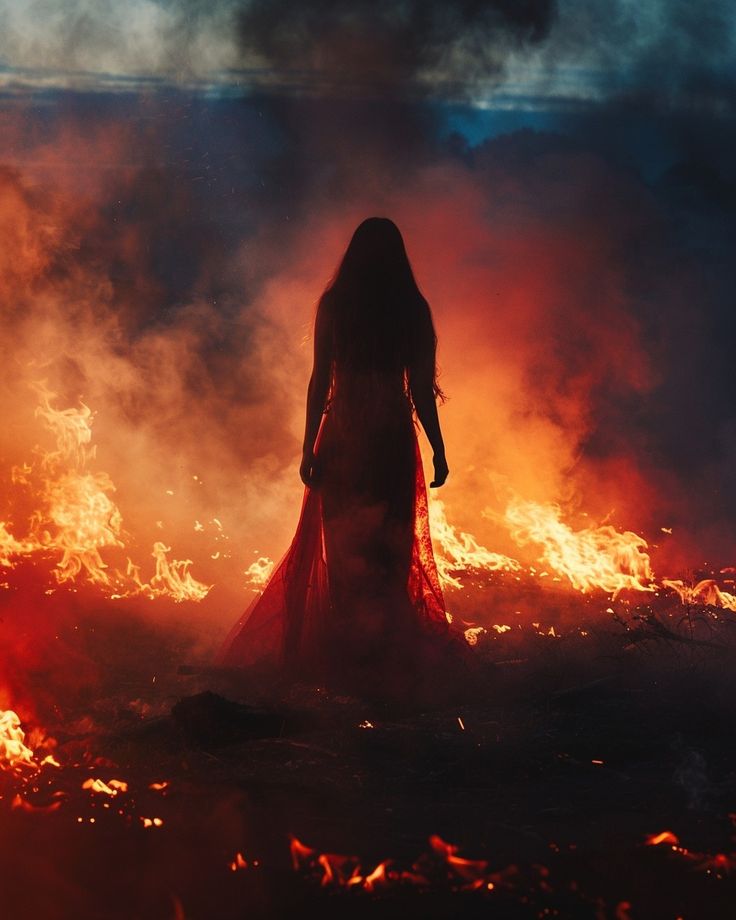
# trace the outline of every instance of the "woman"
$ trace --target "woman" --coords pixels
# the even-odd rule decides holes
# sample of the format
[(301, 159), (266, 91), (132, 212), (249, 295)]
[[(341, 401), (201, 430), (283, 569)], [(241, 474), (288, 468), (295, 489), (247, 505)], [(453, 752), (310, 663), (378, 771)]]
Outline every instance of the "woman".
[(308, 390), (304, 445), (300, 474), (306, 487), (301, 516), (293, 542), (264, 590), (235, 625), (220, 655), (221, 663), (239, 667), (269, 658), (289, 675), (365, 696), (425, 695), (464, 643), (450, 631), (434, 562), (428, 524), (426, 491), (413, 416), (414, 409), (434, 451), (434, 488), (443, 485), (449, 473), (437, 411), (436, 337), (428, 304), (417, 287), (400, 232), (391, 220), (373, 217), (356, 229), (337, 271), (319, 301), (315, 324), (313, 370)]

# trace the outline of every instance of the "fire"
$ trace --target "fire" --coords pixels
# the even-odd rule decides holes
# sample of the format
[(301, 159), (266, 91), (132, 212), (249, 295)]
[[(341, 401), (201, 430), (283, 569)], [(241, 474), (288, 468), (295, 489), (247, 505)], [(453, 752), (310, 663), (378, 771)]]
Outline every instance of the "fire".
[(681, 580), (663, 579), (663, 586), (670, 588), (678, 594), (683, 605), (701, 604), (721, 607), (736, 612), (736, 595), (721, 590), (714, 579), (704, 579), (698, 582), (693, 586), (687, 586)]
[(473, 626), (464, 630), (464, 637), (469, 646), (476, 646), (481, 636), (487, 633), (487, 630), (481, 626)]
[(457, 530), (447, 521), (444, 503), (439, 499), (430, 496), (429, 505), (430, 530), (436, 546), (435, 558), (442, 587), (463, 588), (461, 581), (451, 573), (462, 571), (518, 571), (521, 567), (517, 561), (505, 555), (493, 552), (478, 543), (472, 534)]
[[(294, 870), (309, 876), (322, 887), (358, 889), (369, 893), (385, 888), (408, 886), (429, 890), (438, 881), (456, 891), (494, 891), (499, 885), (507, 887), (517, 872), (516, 866), (490, 873), (488, 861), (467, 859), (458, 855), (459, 848), (436, 835), (429, 837), (430, 852), (423, 854), (408, 868), (402, 868), (391, 860), (382, 860), (370, 871), (364, 871), (358, 858), (354, 856), (320, 853), (292, 837), (291, 844), (292, 861)], [(540, 873), (544, 874), (547, 870), (539, 866)]]
[(152, 554), (155, 560), (155, 574), (148, 583), (142, 583), (140, 576), (140, 568), (128, 560), (127, 574), (135, 584), (137, 590), (128, 593), (140, 593), (150, 598), (167, 595), (178, 602), (189, 600), (196, 601), (202, 600), (208, 593), (211, 587), (203, 584), (194, 579), (189, 570), (192, 560), (169, 561), (166, 554), (172, 550), (157, 540), (154, 544)]
[(0, 711), (0, 769), (8, 769), (12, 771), (17, 771), (27, 768), (37, 769), (37, 765), (33, 751), (25, 745), (25, 733), (22, 728), (18, 715), (12, 710)]
[(29, 541), (17, 541), (8, 530), (5, 522), (0, 521), (0, 565), (9, 569), (14, 565), (12, 557), (25, 554), (31, 552), (36, 548), (35, 544)]
[(21, 540), (16, 537), (6, 522), (0, 522), (0, 566), (13, 567), (15, 557), (36, 552), (50, 552), (58, 554), (54, 574), (58, 583), (74, 583), (82, 573), (87, 582), (109, 590), (113, 598), (141, 594), (152, 598), (165, 595), (177, 601), (202, 600), (212, 587), (196, 581), (189, 571), (191, 560), (169, 560), (166, 555), (172, 550), (161, 542), (154, 543), (155, 573), (149, 583), (141, 580), (139, 567), (129, 560), (126, 572), (110, 571), (102, 555), (105, 550), (124, 547), (122, 514), (112, 497), (116, 487), (107, 473), (88, 468), (95, 458), (95, 448), (92, 444), (92, 410), (82, 402), (78, 408), (55, 409), (52, 403), (56, 396), (42, 384), (33, 386), (41, 400), (35, 412), (55, 439), (55, 450), (38, 451), (36, 462), (12, 469), (13, 484), (30, 492), (36, 508), (31, 516), (29, 534)]
[[(41, 400), (36, 412), (56, 439), (56, 449), (42, 454), (38, 471), (42, 479), (41, 499), (43, 510), (34, 514), (34, 535), (39, 547), (47, 547), (62, 552), (54, 574), (59, 582), (73, 581), (83, 569), (90, 582), (109, 586), (110, 579), (100, 553), (107, 546), (124, 546), (120, 538), (122, 515), (110, 496), (115, 487), (105, 472), (90, 472), (87, 465), (95, 458), (95, 449), (91, 444), (92, 411), (82, 402), (79, 408), (56, 409), (50, 404), (55, 395), (40, 384), (36, 389)], [(27, 482), (25, 468), (21, 476)]]
[(274, 561), (267, 557), (260, 557), (244, 571), (248, 582), (252, 587), (254, 591), (263, 588), (272, 574), (275, 565)]
[(575, 531), (561, 520), (561, 509), (556, 504), (545, 504), (513, 498), (506, 508), (505, 521), (513, 538), (520, 547), (533, 542), (542, 546), (541, 561), (567, 580), (581, 593), (597, 587), (615, 597), (621, 590), (653, 591), (655, 587), (648, 552), (648, 544), (641, 536), (629, 531), (620, 532), (610, 525), (602, 525)]

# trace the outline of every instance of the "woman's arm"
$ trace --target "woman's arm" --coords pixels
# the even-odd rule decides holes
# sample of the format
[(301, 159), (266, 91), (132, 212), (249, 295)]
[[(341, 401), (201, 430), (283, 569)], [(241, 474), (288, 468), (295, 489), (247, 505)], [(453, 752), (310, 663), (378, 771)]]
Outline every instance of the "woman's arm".
[(411, 395), (418, 417), (433, 450), (434, 478), (430, 483), (430, 487), (441, 487), (445, 482), (449, 473), (445, 453), (445, 448), (439, 422), (434, 387), (434, 353), (432, 349), (432, 354), (415, 363), (409, 370), (408, 382)]
[(328, 396), (331, 378), (331, 342), (322, 305), (320, 305), (315, 322), (313, 369), (308, 388), (305, 429), (302, 460), (300, 467), (300, 476), (305, 485), (311, 485), (314, 478), (314, 447)]

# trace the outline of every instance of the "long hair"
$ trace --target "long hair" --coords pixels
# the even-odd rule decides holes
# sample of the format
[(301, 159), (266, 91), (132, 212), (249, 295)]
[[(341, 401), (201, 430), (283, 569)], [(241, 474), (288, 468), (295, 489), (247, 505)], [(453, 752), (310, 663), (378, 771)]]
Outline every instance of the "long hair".
[(331, 337), (335, 375), (357, 375), (367, 373), (403, 373), (416, 366), (430, 367), (435, 396), (444, 397), (437, 383), (436, 348), (437, 341), (430, 309), (416, 282), (400, 231), (394, 222), (387, 218), (372, 217), (363, 221), (356, 229), (337, 269), (318, 302), (317, 322), (323, 322)]

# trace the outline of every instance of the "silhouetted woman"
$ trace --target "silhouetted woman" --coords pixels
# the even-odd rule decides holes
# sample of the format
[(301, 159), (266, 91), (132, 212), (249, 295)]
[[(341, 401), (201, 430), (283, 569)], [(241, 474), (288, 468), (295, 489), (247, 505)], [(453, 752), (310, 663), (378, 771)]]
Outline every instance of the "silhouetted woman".
[(427, 695), (465, 644), (449, 629), (429, 535), (426, 492), (414, 421), (414, 410), (434, 450), (434, 487), (443, 485), (449, 473), (437, 411), (436, 338), (429, 306), (417, 287), (400, 232), (391, 220), (376, 217), (365, 220), (355, 231), (336, 273), (319, 300), (314, 330), (314, 365), (308, 391), (304, 445), (300, 474), (306, 486), (301, 516), (293, 542), (264, 590), (234, 627), (219, 658), (223, 664), (244, 666), (269, 657), (289, 675), (366, 696)]

